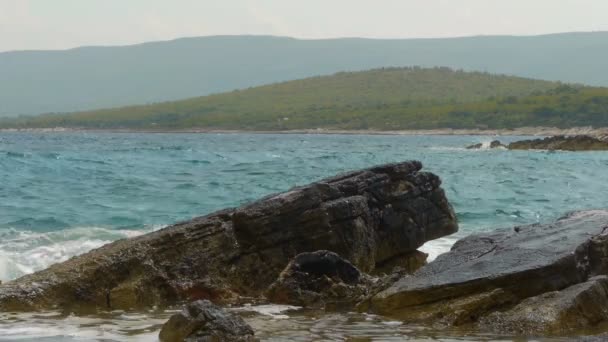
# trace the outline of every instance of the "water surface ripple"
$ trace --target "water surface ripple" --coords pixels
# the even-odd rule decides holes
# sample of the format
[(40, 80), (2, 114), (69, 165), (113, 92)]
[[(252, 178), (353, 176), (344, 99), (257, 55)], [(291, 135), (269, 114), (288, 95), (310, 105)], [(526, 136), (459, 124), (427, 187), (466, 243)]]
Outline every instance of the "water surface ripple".
[[(287, 189), (342, 172), (384, 163), (415, 159), (423, 161), (425, 169), (441, 176), (448, 197), (454, 206), (461, 224), (459, 236), (491, 228), (552, 220), (571, 210), (607, 207), (608, 200), (608, 153), (486, 150), (467, 150), (462, 147), (472, 143), (490, 141), (491, 137), (457, 136), (298, 135), (266, 134), (122, 134), (73, 132), (69, 133), (0, 133), (0, 280), (9, 280), (117, 239), (145, 233), (169, 224), (228, 207), (241, 205), (267, 194)], [(256, 319), (255, 324), (263, 340), (343, 340), (352, 334), (357, 341), (402, 339), (417, 334), (414, 327), (386, 325), (386, 320), (353, 315), (328, 315), (315, 320), (308, 316), (295, 314), (289, 319)], [(97, 340), (95, 332), (106, 331), (104, 341), (139, 340), (157, 328), (158, 321), (151, 317), (139, 320), (127, 315), (124, 319), (112, 316), (83, 323), (84, 318), (0, 317), (0, 340), (9, 335), (12, 339)], [(423, 248), (433, 256), (448, 249), (455, 237), (435, 241)], [(522, 137), (501, 138), (507, 143)]]

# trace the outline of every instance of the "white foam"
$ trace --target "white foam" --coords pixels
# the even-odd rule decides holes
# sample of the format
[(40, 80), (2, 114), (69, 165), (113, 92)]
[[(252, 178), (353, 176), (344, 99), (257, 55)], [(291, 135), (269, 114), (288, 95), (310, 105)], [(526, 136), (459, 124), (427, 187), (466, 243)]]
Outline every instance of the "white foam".
[(235, 311), (239, 311), (254, 312), (258, 313), (262, 315), (271, 317), (275, 319), (287, 319), (290, 317), (283, 313), (287, 312), (285, 311), (298, 310), (302, 308), (297, 306), (281, 305), (276, 304), (260, 305), (254, 305), (246, 304), (245, 306), (233, 309)]
[(434, 260), (440, 255), (449, 251), (454, 244), (458, 239), (457, 237), (452, 236), (448, 237), (445, 237), (430, 241), (425, 244), (418, 249), (421, 251), (428, 254), (427, 262), (429, 262)]
[(28, 231), (19, 231), (12, 229), (0, 232), (0, 280), (5, 281), (46, 268), (53, 264), (65, 261), (74, 256), (82, 254), (111, 242), (119, 239), (133, 237), (161, 227), (155, 227), (145, 230), (118, 230), (95, 227), (81, 227), (51, 232), (39, 233)]

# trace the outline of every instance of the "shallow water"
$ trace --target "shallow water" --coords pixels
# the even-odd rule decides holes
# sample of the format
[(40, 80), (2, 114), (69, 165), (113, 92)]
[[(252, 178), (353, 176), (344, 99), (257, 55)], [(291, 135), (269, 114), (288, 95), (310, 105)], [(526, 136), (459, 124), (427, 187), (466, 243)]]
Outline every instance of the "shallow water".
[[(359, 342), (382, 341), (440, 341), (445, 342), (468, 341), (540, 341), (567, 342), (569, 338), (528, 338), (524, 339), (512, 336), (473, 335), (457, 331), (435, 331), (422, 327), (409, 325), (376, 315), (353, 313), (325, 313), (304, 311), (281, 306), (266, 305), (235, 308), (229, 309), (240, 314), (256, 330), (256, 337), (263, 341), (279, 342), (284, 341), (309, 342), (314, 341), (342, 341)], [(157, 336), (162, 325), (176, 310), (169, 310), (165, 312), (143, 312), (132, 313), (116, 311), (94, 316), (65, 316), (58, 312), (51, 312), (31, 314), (0, 314), (0, 341), (40, 341), (49, 342), (72, 341), (84, 342), (99, 341), (120, 341), (141, 342), (158, 341)]]
[[(226, 207), (239, 205), (273, 192), (281, 191), (341, 172), (388, 162), (418, 159), (424, 163), (425, 169), (441, 175), (447, 195), (459, 216), (461, 230), (457, 235), (427, 244), (423, 249), (434, 256), (449, 249), (456, 238), (474, 232), (498, 227), (552, 220), (571, 210), (605, 207), (608, 202), (608, 153), (486, 150), (467, 150), (462, 147), (473, 143), (491, 141), (491, 137), (457, 136), (277, 135), (235, 134), (121, 134), (99, 133), (0, 133), (0, 280), (9, 280), (45, 267), (114, 240), (151, 231), (172, 223)], [(150, 316), (111, 316), (104, 318), (62, 318), (18, 317), (13, 321), (0, 318), (0, 336), (43, 339), (44, 335), (55, 340), (148, 340), (163, 317), (157, 319)], [(339, 340), (350, 333), (379, 340), (403, 339), (407, 336), (424, 337), (424, 333), (411, 327), (386, 325), (383, 320), (354, 315), (331, 315), (314, 319), (304, 314), (290, 313), (290, 319), (256, 315), (249, 318), (264, 340), (281, 340), (287, 330), (292, 338), (326, 332), (331, 335), (319, 335), (318, 339)], [(522, 137), (509, 137), (500, 139), (507, 143)]]

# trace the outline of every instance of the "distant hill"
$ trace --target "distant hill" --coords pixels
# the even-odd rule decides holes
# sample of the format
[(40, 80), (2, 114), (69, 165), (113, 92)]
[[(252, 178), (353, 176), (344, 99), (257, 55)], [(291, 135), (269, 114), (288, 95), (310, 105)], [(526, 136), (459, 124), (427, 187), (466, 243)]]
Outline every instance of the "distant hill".
[(465, 128), (513, 128), (525, 126), (608, 126), (608, 88), (588, 87), (476, 72), (454, 71), (448, 68), (423, 69), (415, 68), (390, 68), (359, 72), (344, 72), (329, 76), (309, 78), (185, 100), (156, 104), (65, 114), (49, 114), (31, 118), (0, 121), (0, 128), (42, 128), (63, 127), (97, 129), (140, 129), (145, 130), (174, 129), (194, 129), (278, 130), (323, 128), (392, 130), (401, 129)]
[(121, 47), (86, 47), (63, 51), (32, 51), (0, 53), (0, 116), (73, 111), (166, 101), (229, 91), (236, 89), (344, 71), (357, 71), (390, 66), (446, 66), (458, 69), (482, 71), (527, 77), (608, 87), (608, 32), (592, 33), (573, 33), (528, 37), (493, 36), (443, 39), (415, 39), (393, 40), (354, 39), (302, 40), (289, 38), (260, 36), (223, 36), (182, 39)]

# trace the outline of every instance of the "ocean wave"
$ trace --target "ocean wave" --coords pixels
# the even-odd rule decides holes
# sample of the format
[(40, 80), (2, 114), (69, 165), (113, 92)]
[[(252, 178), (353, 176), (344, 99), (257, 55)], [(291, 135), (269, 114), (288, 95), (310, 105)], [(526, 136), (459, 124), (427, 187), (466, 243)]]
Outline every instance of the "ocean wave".
[(427, 262), (430, 262), (436, 259), (440, 255), (450, 251), (451, 248), (458, 239), (462, 237), (458, 234), (454, 235), (429, 241), (418, 249), (421, 251), (428, 254)]
[(48, 267), (53, 264), (65, 261), (74, 256), (82, 254), (116, 240), (140, 235), (160, 228), (163, 226), (155, 226), (140, 230), (132, 230), (112, 229), (96, 227), (81, 227), (43, 233), (31, 231), (24, 231), (12, 229), (0, 230), (0, 280), (7, 281)]

